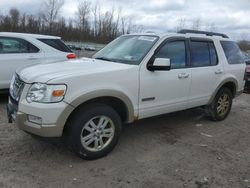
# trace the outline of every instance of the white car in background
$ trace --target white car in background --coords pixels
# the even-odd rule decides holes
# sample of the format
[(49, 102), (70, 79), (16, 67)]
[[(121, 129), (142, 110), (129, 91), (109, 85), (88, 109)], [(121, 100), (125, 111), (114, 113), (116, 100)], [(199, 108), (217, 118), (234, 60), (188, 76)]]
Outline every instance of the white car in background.
[(16, 69), (20, 67), (36, 64), (43, 63), (51, 63), (64, 60), (76, 58), (76, 56), (63, 42), (60, 37), (32, 34), (19, 33), (7, 32), (0, 32), (0, 89), (0, 93), (8, 91), (12, 76)]

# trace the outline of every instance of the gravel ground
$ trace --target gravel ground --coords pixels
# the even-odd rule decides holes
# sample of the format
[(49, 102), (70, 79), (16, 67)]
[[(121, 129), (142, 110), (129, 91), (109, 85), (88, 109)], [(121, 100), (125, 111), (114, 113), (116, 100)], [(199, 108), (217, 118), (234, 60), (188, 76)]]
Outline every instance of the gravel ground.
[(96, 188), (105, 187), (165, 187), (176, 188), (180, 187), (201, 188), (211, 187), (212, 188), (246, 188), (250, 187), (250, 118), (249, 114), (250, 110), (250, 95), (244, 94), (234, 101), (232, 111), (227, 119), (221, 122), (212, 122), (203, 117), (203, 112), (198, 109), (184, 111), (147, 119), (139, 121), (133, 124), (124, 126), (123, 133), (119, 143), (115, 149), (106, 157), (93, 161), (86, 161), (77, 157), (69, 151), (60, 143), (48, 143), (37, 140), (25, 133), (17, 129), (15, 125), (6, 123), (7, 119), (5, 110), (5, 106), (7, 102), (7, 96), (0, 96), (0, 187), (21, 187), (26, 188), (33, 187), (92, 187)]

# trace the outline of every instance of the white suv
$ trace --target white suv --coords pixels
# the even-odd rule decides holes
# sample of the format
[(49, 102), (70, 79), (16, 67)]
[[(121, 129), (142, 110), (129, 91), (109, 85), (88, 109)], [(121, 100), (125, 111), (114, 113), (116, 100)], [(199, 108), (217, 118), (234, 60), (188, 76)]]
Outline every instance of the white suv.
[(10, 84), (11, 78), (17, 68), (29, 65), (32, 65), (40, 63), (48, 63), (65, 60), (76, 57), (68, 47), (62, 42), (60, 37), (42, 35), (30, 34), (18, 33), (4, 32), (0, 32), (0, 68), (1, 66), (0, 73), (0, 92), (4, 92), (8, 89)]
[(154, 34), (126, 35), (120, 37), (109, 44), (90, 59), (84, 58), (79, 60), (34, 66), (18, 70), (12, 80), (8, 109), (9, 121), (15, 120), (20, 129), (32, 134), (44, 137), (63, 137), (76, 154), (85, 159), (94, 159), (104, 156), (112, 150), (118, 141), (122, 128), (122, 123), (132, 122), (136, 120), (167, 113), (202, 106), (213, 120), (224, 120), (230, 112), (233, 98), (242, 93), (244, 86), (244, 80), (245, 64), (238, 46), (225, 35), (217, 33), (213, 33), (184, 30), (176, 34)]

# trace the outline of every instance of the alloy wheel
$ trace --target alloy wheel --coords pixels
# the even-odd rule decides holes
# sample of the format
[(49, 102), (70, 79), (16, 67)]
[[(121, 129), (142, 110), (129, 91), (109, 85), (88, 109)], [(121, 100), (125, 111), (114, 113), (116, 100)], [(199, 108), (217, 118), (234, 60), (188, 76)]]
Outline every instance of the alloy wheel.
[(113, 138), (114, 137), (115, 127), (113, 122), (109, 117), (105, 116), (98, 116), (94, 117), (86, 123), (83, 127), (81, 134), (81, 143), (83, 147), (87, 150), (94, 152), (96, 152), (102, 150), (109, 145)]
[(225, 93), (221, 95), (218, 101), (217, 108), (217, 112), (219, 116), (224, 116), (228, 111), (230, 107), (230, 96), (229, 98), (228, 94)]

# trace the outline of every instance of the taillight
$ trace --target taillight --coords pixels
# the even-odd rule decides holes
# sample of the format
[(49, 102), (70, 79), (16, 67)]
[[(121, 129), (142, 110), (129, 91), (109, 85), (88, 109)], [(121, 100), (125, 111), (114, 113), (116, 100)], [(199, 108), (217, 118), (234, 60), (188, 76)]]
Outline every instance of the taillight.
[(69, 53), (66, 57), (69, 59), (75, 59), (76, 58), (76, 54), (72, 53), (70, 55)]

